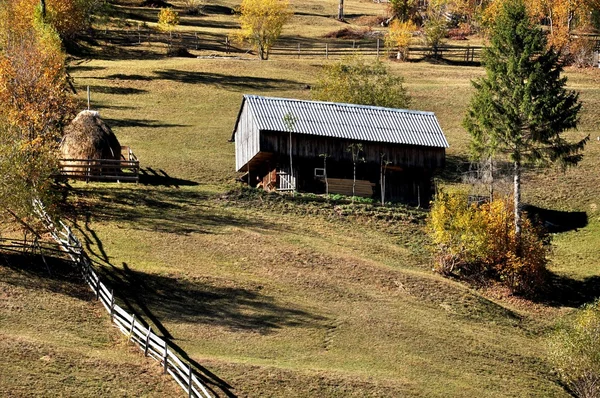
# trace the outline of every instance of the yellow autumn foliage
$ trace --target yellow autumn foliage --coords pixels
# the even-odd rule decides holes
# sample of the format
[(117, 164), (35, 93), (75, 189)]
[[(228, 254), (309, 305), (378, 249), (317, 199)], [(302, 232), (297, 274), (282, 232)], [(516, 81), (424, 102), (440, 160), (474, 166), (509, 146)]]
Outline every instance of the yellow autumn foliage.
[(247, 41), (257, 52), (260, 59), (268, 59), (269, 54), (272, 47), (281, 34), (283, 27), (292, 15), (290, 9), (288, 0), (242, 0), (239, 11), (241, 12), (238, 18), (241, 28), (233, 37), (238, 41)]
[(467, 278), (486, 279), (498, 281), (517, 292), (531, 293), (544, 284), (545, 272), (548, 250), (539, 237), (539, 232), (526, 217), (523, 221), (520, 240), (515, 234), (513, 207), (511, 198), (497, 198), (488, 203), (478, 204), (469, 204), (467, 193), (460, 191), (440, 191), (433, 202), (428, 222), (428, 231), (436, 247), (437, 253), (436, 269), (443, 274), (452, 274)]
[(171, 8), (162, 8), (158, 15), (158, 30), (165, 32), (172, 32), (179, 23), (179, 17), (178, 13)]
[(398, 51), (398, 59), (402, 60), (406, 60), (408, 57), (409, 46), (414, 32), (418, 30), (416, 24), (410, 20), (403, 22), (399, 20), (394, 20), (390, 25), (387, 33), (385, 37), (385, 44), (388, 49)]
[[(533, 20), (541, 22), (544, 20), (548, 23), (548, 45), (558, 49), (563, 49), (569, 43), (571, 30), (577, 25), (584, 26), (588, 23), (588, 19), (591, 11), (596, 10), (600, 7), (600, 0), (529, 0), (524, 2), (527, 8), (528, 13)], [(494, 22), (502, 7), (505, 2), (515, 0), (492, 0), (485, 8), (481, 17), (483, 26), (491, 26)]]
[(554, 369), (561, 380), (576, 397), (600, 397), (600, 302), (596, 301), (583, 307), (576, 312), (574, 316), (563, 322), (552, 335), (549, 341), (549, 357)]

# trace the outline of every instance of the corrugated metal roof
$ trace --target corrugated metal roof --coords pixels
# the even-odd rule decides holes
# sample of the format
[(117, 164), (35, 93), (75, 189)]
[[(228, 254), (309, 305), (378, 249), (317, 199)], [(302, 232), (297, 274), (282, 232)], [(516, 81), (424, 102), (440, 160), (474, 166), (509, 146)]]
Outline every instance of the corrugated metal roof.
[[(292, 132), (299, 134), (306, 134), (364, 141), (448, 148), (448, 143), (434, 113), (409, 110), (350, 104), (313, 101), (244, 95), (244, 100), (251, 112), (260, 130)], [(292, 119), (292, 123), (284, 121)]]

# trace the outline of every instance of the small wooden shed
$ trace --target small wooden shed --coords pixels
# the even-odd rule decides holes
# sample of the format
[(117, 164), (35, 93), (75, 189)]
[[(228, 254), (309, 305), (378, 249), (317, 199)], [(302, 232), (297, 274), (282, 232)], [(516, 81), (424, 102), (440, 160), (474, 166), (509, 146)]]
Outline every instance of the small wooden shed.
[(383, 184), (386, 200), (427, 204), (432, 193), (432, 175), (435, 170), (444, 166), (445, 153), (448, 143), (434, 113), (360, 105), (244, 95), (231, 140), (235, 142), (236, 160), (236, 170), (245, 173), (242, 179), (252, 186), (260, 186), (267, 190), (296, 190), (323, 194), (327, 188), (330, 193), (352, 194), (353, 176), (353, 151), (356, 159), (356, 196), (380, 198)]

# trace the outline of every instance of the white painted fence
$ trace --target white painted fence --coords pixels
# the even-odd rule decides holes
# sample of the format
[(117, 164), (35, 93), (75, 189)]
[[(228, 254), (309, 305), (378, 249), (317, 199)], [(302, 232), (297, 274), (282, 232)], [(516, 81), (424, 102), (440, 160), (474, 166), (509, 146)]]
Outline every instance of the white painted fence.
[(65, 253), (76, 263), (85, 280), (109, 314), (112, 321), (118, 328), (125, 335), (143, 351), (144, 355), (152, 358), (161, 363), (164, 373), (170, 374), (183, 390), (187, 393), (188, 397), (209, 398), (214, 398), (190, 364), (185, 364), (169, 346), (168, 341), (154, 333), (150, 327), (146, 328), (135, 316), (135, 314), (130, 314), (114, 302), (115, 298), (113, 290), (103, 283), (85, 252), (80, 242), (68, 226), (61, 222), (58, 229), (45, 210), (43, 204), (38, 200), (34, 200), (34, 209), (54, 239)]

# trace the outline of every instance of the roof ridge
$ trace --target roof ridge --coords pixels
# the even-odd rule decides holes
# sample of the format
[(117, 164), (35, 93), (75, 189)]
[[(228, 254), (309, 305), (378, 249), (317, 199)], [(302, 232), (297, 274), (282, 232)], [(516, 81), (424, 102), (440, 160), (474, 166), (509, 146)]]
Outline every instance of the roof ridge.
[(326, 101), (307, 100), (291, 98), (274, 97), (270, 97), (251, 94), (243, 94), (244, 99), (258, 99), (291, 102), (295, 102), (315, 104), (330, 105), (346, 107), (350, 108), (369, 109), (395, 112), (402, 113), (418, 114), (422, 115), (435, 116), (435, 113), (430, 111), (423, 111), (408, 109), (383, 107), (379, 106), (345, 103)]

